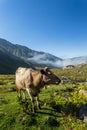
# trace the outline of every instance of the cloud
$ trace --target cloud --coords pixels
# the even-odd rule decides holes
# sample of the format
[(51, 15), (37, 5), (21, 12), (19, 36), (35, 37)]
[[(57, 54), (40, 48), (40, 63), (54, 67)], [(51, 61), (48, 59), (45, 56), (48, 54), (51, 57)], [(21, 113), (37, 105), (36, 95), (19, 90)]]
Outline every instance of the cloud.
[(40, 64), (53, 64), (53, 62), (52, 61), (48, 59), (46, 54), (39, 54), (41, 55), (36, 55), (33, 57), (28, 59), (28, 60), (33, 61)]
[(68, 65), (76, 65), (81, 63), (85, 63), (87, 60), (87, 56), (86, 58), (82, 58), (80, 57), (68, 59), (62, 60), (58, 59), (60, 60), (56, 60), (52, 61), (51, 58), (51, 56), (47, 56), (47, 54), (45, 53), (43, 54), (35, 55), (34, 57), (30, 58), (27, 59), (30, 61), (31, 61), (35, 62), (39, 64), (44, 64), (51, 65), (55, 67), (64, 67)]
[(33, 61), (40, 64), (46, 64), (51, 65), (55, 67), (61, 67), (62, 65), (62, 64), (61, 60), (58, 60), (54, 62), (51, 60), (49, 59), (52, 57), (49, 57), (48, 59), (47, 54), (39, 54), (41, 55), (36, 55), (33, 57), (28, 59), (28, 60)]

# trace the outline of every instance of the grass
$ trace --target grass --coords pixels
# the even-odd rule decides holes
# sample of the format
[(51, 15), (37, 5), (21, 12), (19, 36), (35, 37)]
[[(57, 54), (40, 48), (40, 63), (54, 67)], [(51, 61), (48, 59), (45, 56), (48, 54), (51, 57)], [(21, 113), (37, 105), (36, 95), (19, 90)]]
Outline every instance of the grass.
[[(77, 92), (73, 90), (76, 88), (77, 90), (83, 88), (87, 89), (87, 84), (71, 83), (65, 84), (61, 84), (57, 86), (53, 85), (46, 89), (43, 89), (40, 94), (40, 96), (41, 110), (37, 110), (35, 114), (32, 114), (31, 109), (31, 103), (29, 98), (27, 94), (27, 104), (28, 102), (27, 109), (25, 102), (20, 102), (18, 99), (17, 91), (16, 93), (15, 91), (13, 92), (9, 91), (10, 88), (14, 88), (15, 87), (15, 83), (14, 82), (15, 78), (14, 75), (0, 75), (0, 130), (86, 130), (87, 128), (87, 123), (85, 123), (77, 119), (77, 114), (81, 106), (87, 102), (87, 97), (86, 97), (83, 95), (76, 93)], [(70, 75), (66, 74), (69, 72), (66, 73), (66, 70), (57, 70), (56, 72), (61, 78), (63, 75), (67, 77), (68, 76), (76, 78), (74, 71), (72, 72), (70, 71)], [(85, 76), (84, 76), (85, 78), (87, 77)], [(81, 76), (80, 79), (82, 78)]]
[(63, 77), (67, 77), (71, 79), (72, 80), (76, 80), (87, 81), (87, 64), (82, 64), (84, 65), (78, 65), (71, 69), (58, 69), (60, 70), (55, 69), (54, 71), (58, 76)]

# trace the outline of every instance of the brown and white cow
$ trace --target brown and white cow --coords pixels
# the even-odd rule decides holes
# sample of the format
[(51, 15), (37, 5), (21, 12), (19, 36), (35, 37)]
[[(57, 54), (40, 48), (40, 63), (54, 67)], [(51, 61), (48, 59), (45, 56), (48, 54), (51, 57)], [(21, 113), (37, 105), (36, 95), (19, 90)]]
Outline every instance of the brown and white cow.
[(16, 82), (17, 92), (18, 90), (20, 97), (21, 95), (21, 90), (23, 91), (24, 95), (25, 98), (25, 91), (27, 91), (27, 92), (30, 97), (32, 104), (32, 109), (33, 113), (35, 111), (34, 106), (34, 97), (36, 98), (37, 104), (37, 108), (40, 109), (39, 100), (39, 95), (40, 91), (45, 85), (54, 84), (58, 84), (62, 81), (54, 74), (53, 73), (48, 67), (45, 67), (45, 68), (38, 70), (34, 70), (29, 68), (25, 68), (19, 67), (16, 71)]

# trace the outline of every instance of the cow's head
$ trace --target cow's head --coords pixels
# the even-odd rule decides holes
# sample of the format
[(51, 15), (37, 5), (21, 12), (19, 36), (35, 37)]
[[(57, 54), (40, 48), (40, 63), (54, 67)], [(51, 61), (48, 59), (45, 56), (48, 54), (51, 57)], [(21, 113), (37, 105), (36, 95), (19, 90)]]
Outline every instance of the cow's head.
[(43, 75), (43, 82), (46, 84), (59, 84), (61, 82), (60, 78), (58, 78), (48, 67), (44, 67), (46, 68), (40, 70), (42, 75)]

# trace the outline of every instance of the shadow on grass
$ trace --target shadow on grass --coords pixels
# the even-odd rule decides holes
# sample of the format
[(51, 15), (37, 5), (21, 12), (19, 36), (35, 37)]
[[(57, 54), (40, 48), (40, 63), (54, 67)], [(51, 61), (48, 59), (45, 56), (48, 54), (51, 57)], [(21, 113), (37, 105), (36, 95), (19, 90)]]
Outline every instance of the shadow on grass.
[[(25, 111), (24, 112), (29, 115), (32, 116), (37, 116), (35, 115), (40, 114), (43, 115), (41, 114), (46, 115), (57, 117), (58, 117), (58, 115), (54, 113), (55, 111), (52, 110), (51, 112), (51, 109), (43, 108), (40, 110), (38, 110), (36, 109), (35, 113), (33, 113), (30, 111), (29, 110)], [(53, 111), (53, 112), (52, 112), (52, 111)]]
[(22, 109), (24, 110), (22, 111), (29, 115), (32, 116), (37, 116), (37, 114), (48, 115), (48, 116), (59, 117), (63, 116), (62, 112), (63, 113), (65, 114), (63, 115), (69, 115), (76, 116), (77, 118), (79, 110), (83, 104), (73, 104), (72, 102), (67, 104), (62, 104), (64, 105), (60, 104), (56, 104), (55, 102), (50, 102), (50, 108), (41, 108), (41, 110), (37, 110), (37, 108), (34, 109), (36, 110), (35, 113), (32, 113), (31, 107), (31, 103), (30, 103), (27, 101), (19, 101), (19, 103)]
[(55, 114), (50, 112), (40, 111), (36, 111), (36, 113), (47, 115), (57, 117), (59, 116)]

